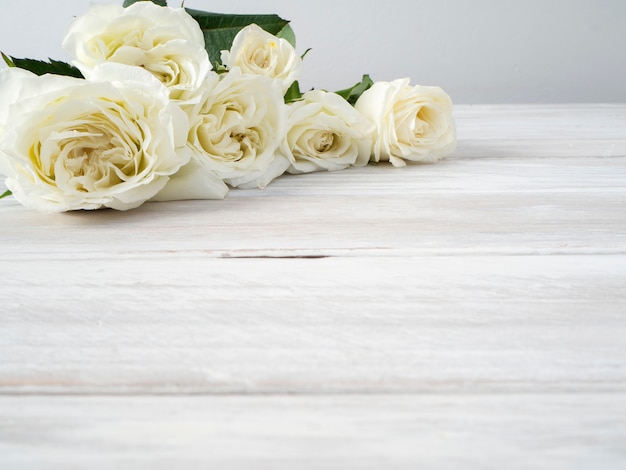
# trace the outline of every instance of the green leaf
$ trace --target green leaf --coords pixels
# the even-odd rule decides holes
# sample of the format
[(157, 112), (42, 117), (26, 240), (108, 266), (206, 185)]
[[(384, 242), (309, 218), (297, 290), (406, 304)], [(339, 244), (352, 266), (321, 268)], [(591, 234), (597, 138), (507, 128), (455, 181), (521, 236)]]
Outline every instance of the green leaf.
[(167, 4), (166, 0), (125, 0), (123, 3), (123, 7), (127, 7), (131, 5), (140, 1), (151, 1), (156, 4), (164, 7), (168, 5)]
[(243, 28), (254, 23), (268, 32), (275, 35), (285, 28), (289, 22), (276, 15), (253, 15), (213, 13), (190, 9), (185, 9), (198, 23), (204, 34), (205, 40), (205, 46), (212, 64), (216, 69), (221, 63), (221, 50), (229, 50), (236, 35)]
[(67, 63), (51, 59), (47, 62), (33, 59), (17, 58), (3, 55), (4, 59), (10, 67), (11, 66), (27, 70), (37, 75), (51, 74), (75, 77), (78, 78), (84, 78), (79, 69)]
[(374, 83), (370, 77), (371, 76), (367, 75), (363, 75), (362, 80), (353, 86), (349, 88), (344, 90), (336, 91), (335, 93), (341, 96), (349, 102), (353, 106), (362, 94), (370, 88), (371, 88)]
[(2, 199), (13, 194), (12, 193), (10, 190), (6, 190), (5, 192), (0, 195), (0, 199)]
[(289, 88), (286, 93), (284, 97), (285, 103), (292, 103), (292, 102), (300, 100), (302, 97), (302, 92), (300, 91), (299, 82), (295, 81)]
[(313, 48), (309, 48), (307, 49), (306, 49), (304, 53), (299, 57), (303, 60), (306, 56), (312, 49)]
[(289, 24), (287, 24), (275, 35), (279, 38), (286, 39), (295, 49), (296, 45), (296, 38), (294, 30), (293, 30)]
[(2, 57), (8, 67), (12, 68), (16, 67), (16, 66), (11, 58), (3, 52), (1, 52)]

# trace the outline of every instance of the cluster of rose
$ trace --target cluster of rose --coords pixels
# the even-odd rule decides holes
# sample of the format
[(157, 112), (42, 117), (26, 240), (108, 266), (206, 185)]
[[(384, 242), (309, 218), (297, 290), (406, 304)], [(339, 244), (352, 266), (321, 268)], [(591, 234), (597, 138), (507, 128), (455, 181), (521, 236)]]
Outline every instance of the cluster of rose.
[(219, 60), (209, 57), (210, 48), (199, 22), (183, 8), (169, 8), (163, 2), (129, 1), (128, 6), (95, 4), (71, 23), (62, 46), (74, 57), (68, 73), (34, 73), (9, 56), (4, 56), (9, 67), (0, 72), (0, 172), (6, 176), (7, 192), (27, 207), (49, 212), (105, 208), (128, 210), (150, 200), (223, 199), (230, 188), (263, 188), (280, 175), (339, 170), (382, 160), (401, 167), (408, 161), (435, 162), (454, 150), (456, 142), (450, 97), (439, 87), (411, 86), (408, 79), (374, 83), (366, 77), (354, 87), (338, 93), (316, 90), (300, 93), (298, 82), (303, 62), (290, 41), (279, 34), (272, 34), (253, 23), (239, 28), (229, 50), (222, 50)]

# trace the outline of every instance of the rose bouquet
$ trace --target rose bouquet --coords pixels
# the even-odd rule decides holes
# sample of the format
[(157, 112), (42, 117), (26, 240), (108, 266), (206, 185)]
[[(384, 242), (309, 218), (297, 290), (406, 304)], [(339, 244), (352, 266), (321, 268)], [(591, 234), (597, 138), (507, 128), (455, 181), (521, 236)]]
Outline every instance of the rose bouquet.
[(313, 90), (302, 93), (298, 82), (304, 58), (295, 51), (295, 35), (287, 21), (275, 15), (227, 15), (166, 6), (165, 0), (141, 1), (126, 0), (123, 5), (95, 4), (70, 24), (62, 46), (73, 58), (72, 63), (19, 59), (3, 54), (7, 67), (0, 71), (0, 173), (6, 176), (7, 195), (11, 194), (25, 206), (46, 212), (107, 208), (128, 210), (150, 200), (223, 199), (231, 188), (264, 188), (280, 175), (339, 170), (385, 160), (398, 167), (410, 162), (435, 162), (452, 152), (457, 145), (450, 98), (440, 87), (412, 86), (408, 79), (374, 83), (366, 74), (355, 86), (336, 92)]

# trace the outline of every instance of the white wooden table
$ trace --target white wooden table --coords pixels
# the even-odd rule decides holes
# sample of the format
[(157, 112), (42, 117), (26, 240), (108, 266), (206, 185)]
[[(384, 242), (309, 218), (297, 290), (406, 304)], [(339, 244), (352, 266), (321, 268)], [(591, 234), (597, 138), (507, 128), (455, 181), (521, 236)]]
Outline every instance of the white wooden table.
[(397, 169), (384, 166), (282, 178), (263, 191), (233, 191), (225, 201), (152, 203), (127, 213), (105, 211), (47, 215), (26, 210), (10, 198), (0, 202), (0, 468), (5, 469), (414, 469), (626, 469), (626, 105), (572, 105), (564, 106), (458, 106), (459, 151), (441, 163)]

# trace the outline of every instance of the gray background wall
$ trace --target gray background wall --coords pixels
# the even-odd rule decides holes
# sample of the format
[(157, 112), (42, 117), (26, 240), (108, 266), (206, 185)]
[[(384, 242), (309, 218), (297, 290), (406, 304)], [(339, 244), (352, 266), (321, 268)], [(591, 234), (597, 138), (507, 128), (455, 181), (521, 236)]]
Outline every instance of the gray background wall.
[[(303, 87), (337, 89), (351, 85), (367, 72), (378, 81), (410, 76), (415, 83), (440, 85), (446, 89), (457, 103), (551, 102), (626, 102), (626, 0), (322, 0), (308, 1), (284, 0), (185, 0), (186, 7), (223, 12), (242, 13), (277, 13), (291, 21), (297, 35), (299, 51), (312, 48), (305, 61)], [(19, 57), (69, 59), (60, 46), (67, 24), (73, 16), (85, 12), (91, 0), (2, 0), (0, 4), (0, 50)], [(180, 5), (180, 0), (169, 0), (170, 6)]]

